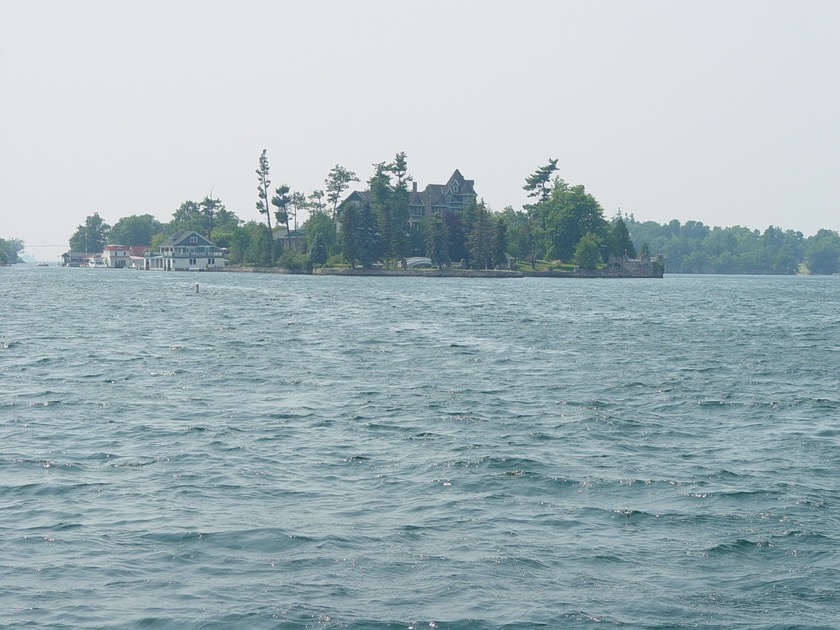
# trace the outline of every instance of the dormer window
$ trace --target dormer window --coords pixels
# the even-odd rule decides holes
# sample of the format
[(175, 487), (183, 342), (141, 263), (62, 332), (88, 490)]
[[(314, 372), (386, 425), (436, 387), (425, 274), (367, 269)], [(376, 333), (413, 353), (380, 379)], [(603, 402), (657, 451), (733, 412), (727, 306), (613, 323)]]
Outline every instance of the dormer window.
[(453, 193), (457, 194), (459, 191), (459, 186), (457, 182), (454, 182), (452, 185), (451, 189)]

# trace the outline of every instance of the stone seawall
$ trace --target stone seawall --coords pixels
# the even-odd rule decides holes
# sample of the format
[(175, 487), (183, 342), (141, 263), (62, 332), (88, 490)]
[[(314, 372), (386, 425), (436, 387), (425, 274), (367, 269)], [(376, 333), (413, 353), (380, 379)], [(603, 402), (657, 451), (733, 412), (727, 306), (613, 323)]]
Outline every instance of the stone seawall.
[(652, 266), (645, 269), (638, 268), (628, 269), (603, 268), (599, 269), (576, 269), (572, 271), (509, 271), (505, 270), (423, 269), (404, 270), (400, 269), (360, 269), (338, 268), (318, 268), (311, 271), (294, 271), (277, 267), (272, 268), (256, 267), (229, 267), (218, 271), (240, 273), (263, 273), (334, 276), (375, 277), (421, 277), (432, 278), (436, 277), (465, 278), (521, 278), (525, 277), (538, 278), (663, 278), (663, 272), (661, 267)]
[(520, 278), (524, 276), (521, 272), (500, 270), (493, 270), (431, 269), (415, 269), (411, 270), (393, 269), (360, 269), (338, 268), (319, 268), (312, 271), (314, 275), (368, 276), (407, 277), (456, 277), (479, 278)]
[(646, 270), (640, 269), (618, 269), (603, 268), (599, 269), (576, 269), (573, 271), (526, 271), (522, 272), (524, 277), (565, 278), (663, 278), (663, 273), (661, 269), (651, 268)]

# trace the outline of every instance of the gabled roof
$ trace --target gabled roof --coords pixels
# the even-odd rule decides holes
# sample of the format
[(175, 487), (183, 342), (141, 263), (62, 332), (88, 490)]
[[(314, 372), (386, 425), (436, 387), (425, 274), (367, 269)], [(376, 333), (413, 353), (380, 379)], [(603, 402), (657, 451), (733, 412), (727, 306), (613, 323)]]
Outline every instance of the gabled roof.
[(342, 205), (350, 201), (358, 201), (365, 202), (369, 201), (370, 195), (369, 189), (364, 191), (353, 191), (342, 201), (340, 205)]
[[(167, 238), (161, 245), (161, 247), (176, 247), (184, 244), (196, 246), (208, 246), (215, 247), (215, 243), (202, 236), (198, 233), (194, 231), (183, 231), (174, 234)], [(198, 241), (194, 243), (190, 243), (188, 239), (193, 236), (198, 237)]]
[(304, 232), (298, 229), (292, 229), (287, 233), (285, 225), (276, 226), (273, 230), (274, 238), (302, 238), (305, 236)]
[(474, 180), (466, 180), (457, 168), (446, 183), (446, 188), (450, 189), (454, 183), (458, 183), (459, 189), (458, 194), (474, 194)]
[[(474, 180), (466, 180), (457, 168), (450, 177), (446, 184), (428, 184), (421, 193), (415, 190), (409, 191), (409, 207), (423, 206), (430, 210), (435, 206), (448, 206), (447, 197), (452, 191), (452, 186), (457, 183), (458, 189), (456, 194), (460, 199), (464, 196), (476, 196), (474, 188)], [(341, 205), (354, 201), (364, 203), (370, 201), (370, 191), (354, 191), (345, 198)]]

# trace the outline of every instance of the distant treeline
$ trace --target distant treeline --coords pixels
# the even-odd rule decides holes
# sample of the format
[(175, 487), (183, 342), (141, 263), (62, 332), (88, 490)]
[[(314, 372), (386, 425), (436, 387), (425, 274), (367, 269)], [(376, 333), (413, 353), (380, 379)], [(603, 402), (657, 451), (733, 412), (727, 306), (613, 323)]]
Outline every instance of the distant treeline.
[(651, 251), (664, 256), (666, 271), (674, 273), (762, 274), (796, 274), (802, 262), (812, 274), (831, 274), (840, 272), (840, 235), (834, 231), (823, 229), (813, 236), (806, 238), (801, 232), (770, 226), (762, 232), (744, 227), (709, 227), (698, 221), (688, 221), (682, 224), (676, 218), (665, 225), (650, 221), (640, 223), (629, 216), (626, 221), (633, 243), (647, 243)]

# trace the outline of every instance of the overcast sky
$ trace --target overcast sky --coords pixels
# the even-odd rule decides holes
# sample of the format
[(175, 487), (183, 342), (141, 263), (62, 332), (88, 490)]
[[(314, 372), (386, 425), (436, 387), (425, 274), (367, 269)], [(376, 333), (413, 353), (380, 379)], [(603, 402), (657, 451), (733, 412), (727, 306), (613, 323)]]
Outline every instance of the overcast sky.
[(22, 238), (39, 260), (54, 260), (84, 217), (97, 211), (111, 225), (125, 215), (150, 213), (165, 221), (182, 202), (212, 193), (245, 220), (257, 219), (255, 170), (261, 150), (267, 148), (273, 183), (308, 193), (323, 186), (329, 168), (338, 163), (368, 179), (374, 162), (389, 161), (399, 150), (407, 153), (410, 172), (419, 184), (443, 183), (457, 167), (492, 209), (522, 208), (524, 178), (550, 158), (558, 158), (558, 175), (571, 184), (582, 184), (599, 200), (609, 218), (619, 209), (641, 221), (698, 220), (713, 226), (741, 225), (762, 230), (771, 224), (810, 235), (823, 227), (840, 231), (840, 5), (838, 1), (481, 0), (423, 1), (125, 0), (0, 0), (0, 238)]

